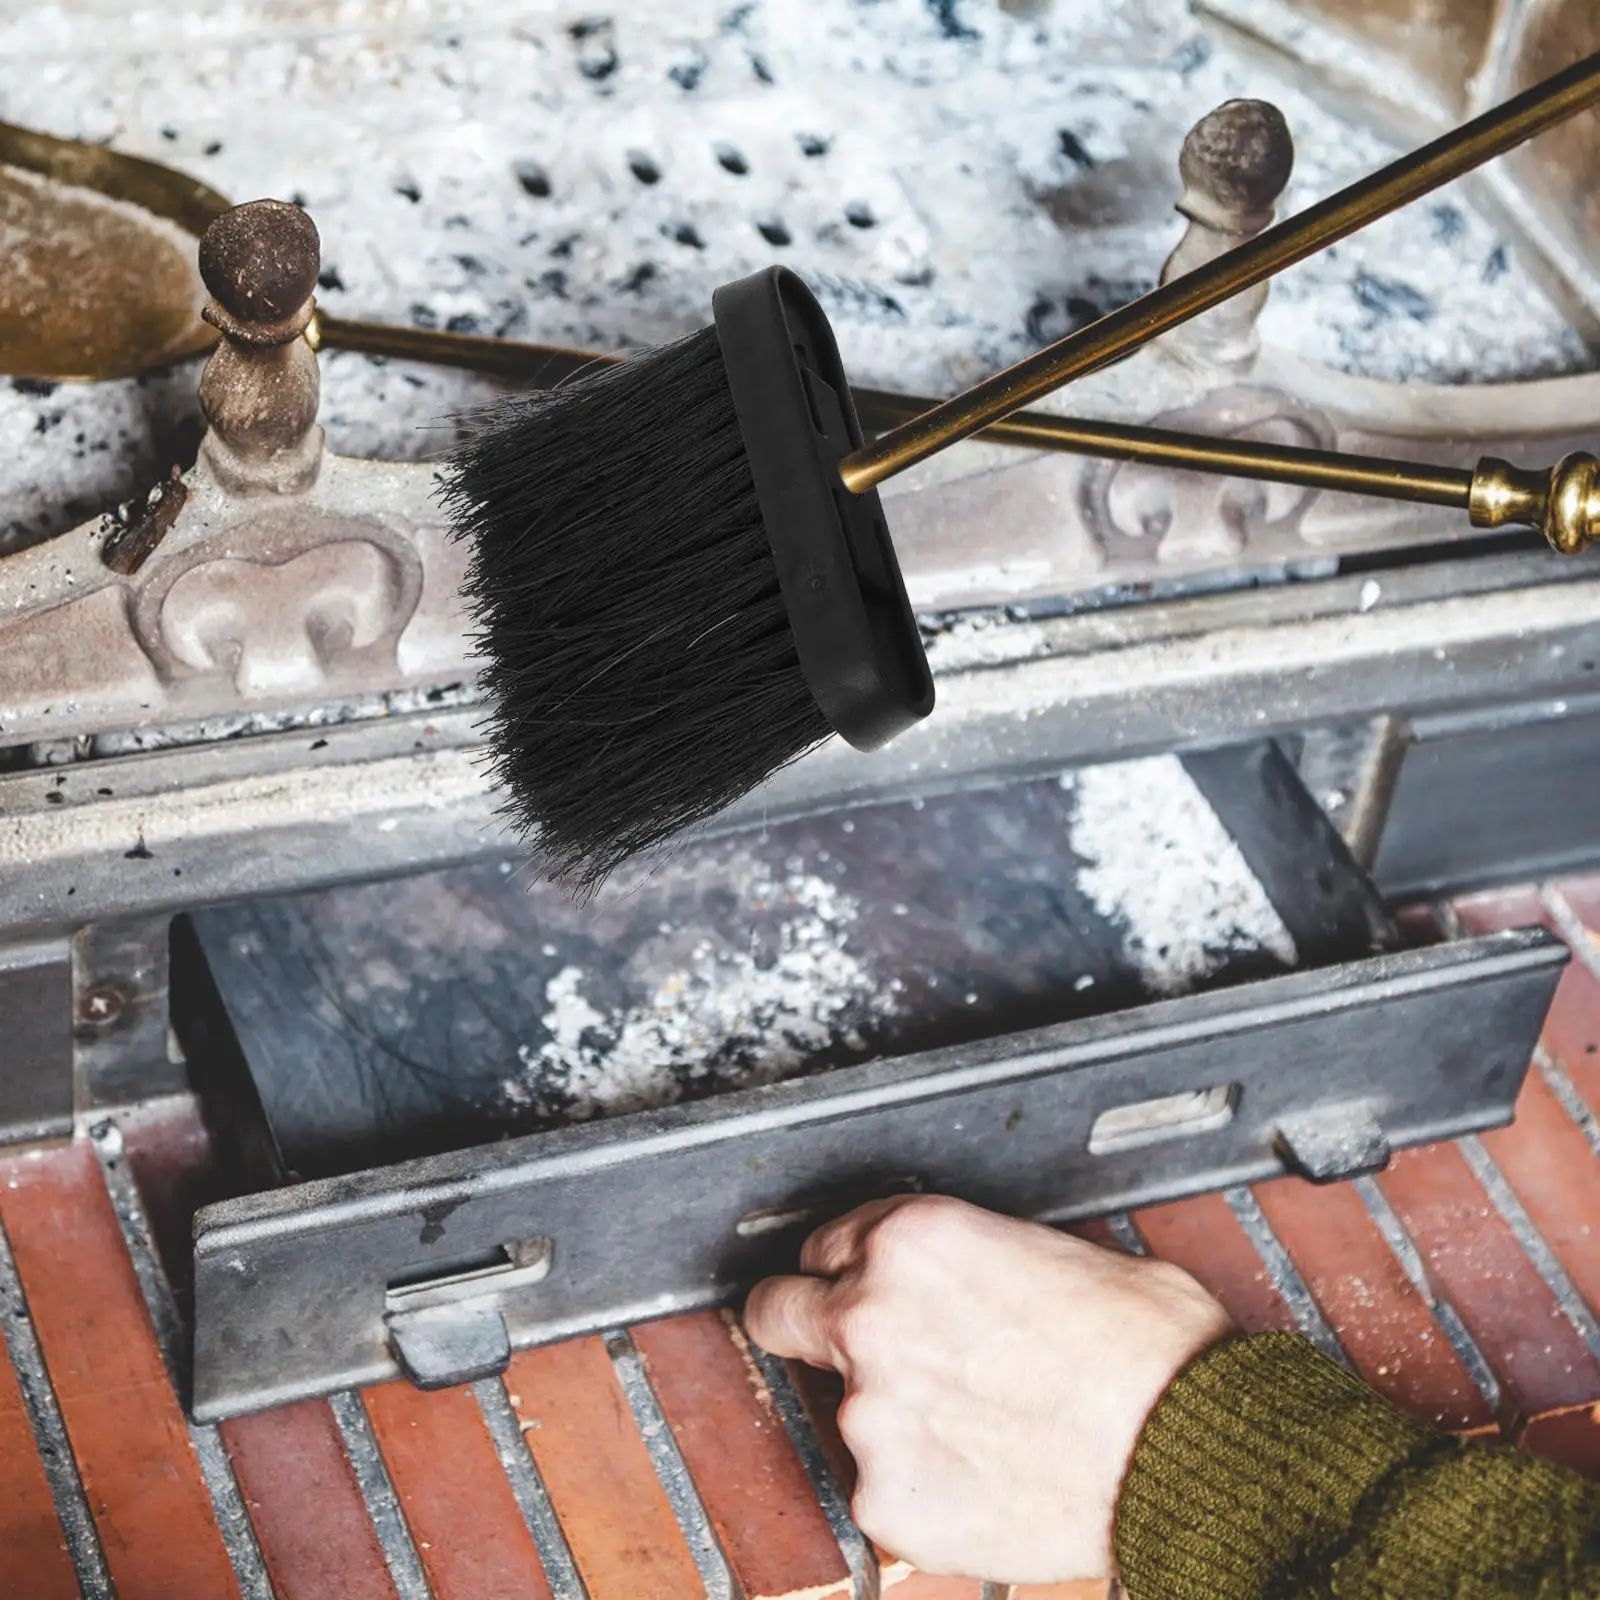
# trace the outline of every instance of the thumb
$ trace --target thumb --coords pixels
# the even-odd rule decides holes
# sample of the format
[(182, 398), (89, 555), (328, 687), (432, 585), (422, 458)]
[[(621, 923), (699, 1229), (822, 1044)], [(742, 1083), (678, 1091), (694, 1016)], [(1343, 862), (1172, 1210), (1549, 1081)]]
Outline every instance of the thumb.
[(831, 1369), (837, 1366), (825, 1328), (827, 1299), (833, 1285), (815, 1277), (778, 1277), (763, 1281), (752, 1292), (745, 1307), (744, 1320), (749, 1337), (772, 1355), (804, 1361), (811, 1365)]

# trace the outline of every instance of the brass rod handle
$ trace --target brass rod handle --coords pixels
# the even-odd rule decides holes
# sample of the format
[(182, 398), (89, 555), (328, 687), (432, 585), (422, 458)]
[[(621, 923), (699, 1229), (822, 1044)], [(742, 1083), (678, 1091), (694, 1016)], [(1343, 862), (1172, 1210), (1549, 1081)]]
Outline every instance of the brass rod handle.
[[(1576, 555), (1600, 540), (1600, 459), (1585, 453), (1572, 454), (1550, 470), (1522, 470), (1496, 458), (1485, 458), (1475, 470), (1243, 440), (1225, 440), (1144, 426), (1074, 420), (1027, 411), (984, 431), (982, 436), (1061, 452), (1391, 500), (1435, 505), (1469, 512), (1474, 527), (1489, 529), (1524, 527), (1539, 530), (1557, 552)], [(892, 416), (917, 403), (913, 398), (875, 390), (855, 390), (863, 413)]]
[(305, 334), (314, 349), (331, 349), (451, 367), (550, 387), (586, 369), (624, 358), (569, 347), (533, 344), (482, 336), (333, 317), (318, 307)]
[[(1398, 500), (1467, 508), (1475, 477), (1470, 470), (1245, 440), (1230, 440), (1144, 426), (1063, 418), (1040, 412), (1022, 412), (983, 431), (983, 439), (1072, 454)], [(852, 390), (863, 416), (883, 421), (913, 414), (921, 403), (914, 397), (859, 387)]]
[[(1407, 500), (1466, 507), (1473, 475), (1464, 469), (1426, 468), (1396, 462), (1243, 441), (1229, 441), (1133, 425), (1077, 420), (1031, 412), (1018, 414), (983, 431), (984, 440), (1029, 448)], [(625, 356), (333, 317), (318, 309), (306, 334), (314, 347), (440, 364), (550, 387), (594, 366), (614, 364)], [(851, 390), (867, 427), (879, 431), (927, 411), (939, 402), (919, 396), (857, 386)]]
[[(1600, 459), (1585, 453), (1572, 454), (1550, 470), (1522, 470), (1496, 458), (1485, 458), (1475, 470), (1243, 440), (1227, 440), (1135, 425), (1075, 420), (1026, 411), (984, 431), (982, 437), (1068, 453), (1364, 496), (1440, 506), (1469, 512), (1473, 526), (1486, 529), (1525, 527), (1540, 531), (1557, 552), (1576, 555), (1600, 540)], [(919, 404), (914, 397), (858, 388), (854, 392), (863, 414), (891, 418)]]
[(858, 494), (1079, 378), (1117, 362), (1154, 339), (1268, 279), (1564, 121), (1600, 101), (1600, 55), (1596, 54), (1427, 146), (1204, 265), (875, 440), (841, 462), (841, 481)]
[[(1477, 527), (1524, 526), (1541, 529), (1556, 549), (1575, 554), (1600, 537), (1600, 465), (1588, 456), (1571, 457), (1553, 472), (1526, 472), (1494, 459), (1483, 462), (1477, 471), (1244, 440), (1227, 440), (1136, 425), (1065, 418), (1042, 412), (1022, 412), (983, 430), (983, 439), (1037, 449), (1466, 510)], [(332, 317), (318, 310), (305, 334), (312, 346), (433, 363), (549, 386), (598, 365), (611, 365), (626, 356)], [(859, 386), (851, 390), (868, 428), (884, 428), (925, 412), (936, 403), (923, 397)]]

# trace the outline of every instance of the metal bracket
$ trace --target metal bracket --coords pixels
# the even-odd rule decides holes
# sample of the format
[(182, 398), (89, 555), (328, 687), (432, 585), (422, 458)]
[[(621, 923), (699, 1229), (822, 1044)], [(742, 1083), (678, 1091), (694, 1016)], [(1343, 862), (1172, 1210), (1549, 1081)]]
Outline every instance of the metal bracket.
[(1184, 767), (1236, 843), (1294, 940), (1302, 965), (1324, 967), (1356, 954), (1377, 953), (1395, 942), (1395, 929), (1369, 877), (1276, 740), (1185, 754)]
[(1405, 719), (1385, 712), (1360, 725), (1311, 729), (1304, 737), (1298, 765), (1301, 780), (1337, 827), (1355, 861), (1367, 872), (1372, 871), (1413, 735)]
[(1316, 1184), (1330, 1184), (1382, 1171), (1393, 1155), (1390, 1144), (1370, 1105), (1358, 1103), (1311, 1114), (1290, 1115), (1280, 1120), (1275, 1147), (1290, 1170)]
[(402, 1371), (419, 1389), (437, 1389), (466, 1383), (501, 1373), (510, 1361), (511, 1346), (501, 1306), (507, 1294), (543, 1281), (552, 1265), (553, 1242), (546, 1238), (533, 1238), (496, 1251), (484, 1263), (464, 1263), (465, 1270), (447, 1275), (431, 1274), (419, 1282), (391, 1283), (386, 1293), (385, 1323), (391, 1348)]
[(493, 1305), (466, 1303), (456, 1306), (440, 1306), (386, 1315), (390, 1345), (402, 1372), (418, 1388), (428, 1390), (447, 1388), (499, 1375), (509, 1364), (511, 1348), (504, 1317)]
[(72, 1023), (73, 994), (69, 943), (64, 937), (24, 944), (0, 945), (0, 1143), (64, 1135), (71, 1131), (73, 1114)]
[(98, 923), (79, 929), (72, 941), (73, 1050), (77, 1108), (82, 1113), (96, 1111), (160, 1095), (184, 1093), (188, 1085), (181, 1058), (174, 1048), (169, 1021), (169, 918), (153, 917)]
[[(1592, 871), (1600, 857), (1600, 695), (1531, 698), (1521, 706), (1483, 706), (1458, 714), (1421, 716), (1414, 720), (1414, 743), (1405, 759), (1373, 871), (1387, 894), (1395, 900), (1443, 897), (1498, 882), (1525, 882)], [(1584, 655), (1580, 664), (1593, 672), (1600, 650)]]
[[(1282, 1175), (1302, 1163), (1331, 1174), (1342, 1159), (1312, 1129), (1358, 1105), (1396, 1149), (1507, 1123), (1567, 952), (1542, 929), (1379, 957), (965, 1047), (847, 1068), (804, 1080), (254, 1195), (206, 1208), (196, 1217), (196, 1417), (207, 1421), (412, 1371), (439, 1382), (498, 1358), (495, 1317), (514, 1348), (729, 1300), (759, 1275), (789, 1265), (807, 1228), (870, 1195), (915, 1182), (1012, 1214), (1061, 1221)], [(394, 1329), (394, 1295), (449, 1288), (482, 1271), (522, 1273), (510, 1241), (549, 1240), (546, 1270), (496, 1286), (473, 1280), (467, 1306)], [(1376, 1145), (1364, 1122), (1345, 1168), (1364, 1167)], [(660, 1226), (663, 1195), (671, 1195), (670, 1249)]]

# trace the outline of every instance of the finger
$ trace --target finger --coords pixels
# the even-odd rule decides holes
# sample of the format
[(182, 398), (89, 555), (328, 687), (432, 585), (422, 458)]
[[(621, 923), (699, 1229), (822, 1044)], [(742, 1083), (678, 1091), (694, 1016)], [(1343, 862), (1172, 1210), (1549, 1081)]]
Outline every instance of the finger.
[(803, 1245), (800, 1257), (801, 1271), (824, 1277), (837, 1277), (858, 1263), (868, 1234), (885, 1216), (916, 1198), (912, 1195), (899, 1195), (866, 1203), (846, 1215), (816, 1230)]
[(752, 1341), (775, 1356), (801, 1360), (818, 1367), (832, 1368), (836, 1365), (825, 1329), (826, 1304), (832, 1285), (816, 1277), (777, 1277), (761, 1282), (751, 1293), (744, 1311), (745, 1327)]

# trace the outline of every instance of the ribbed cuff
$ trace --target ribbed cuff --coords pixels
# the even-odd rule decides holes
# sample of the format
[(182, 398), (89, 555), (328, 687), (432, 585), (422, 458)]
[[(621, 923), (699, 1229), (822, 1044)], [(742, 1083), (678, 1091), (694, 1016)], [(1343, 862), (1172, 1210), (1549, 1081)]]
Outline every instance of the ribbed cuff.
[(1113, 1535), (1120, 1576), (1132, 1600), (1259, 1600), (1294, 1570), (1311, 1572), (1346, 1540), (1364, 1496), (1407, 1460), (1450, 1445), (1408, 1419), (1297, 1335), (1268, 1333), (1229, 1340), (1205, 1352), (1175, 1380), (1145, 1426), (1122, 1487)]

